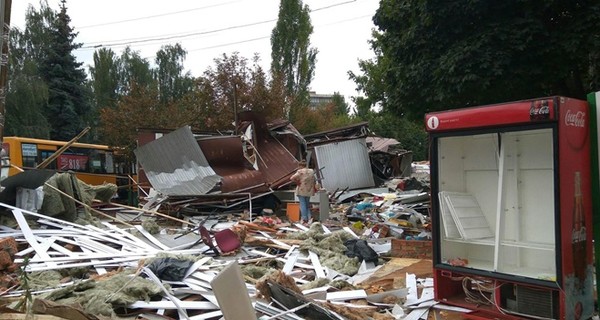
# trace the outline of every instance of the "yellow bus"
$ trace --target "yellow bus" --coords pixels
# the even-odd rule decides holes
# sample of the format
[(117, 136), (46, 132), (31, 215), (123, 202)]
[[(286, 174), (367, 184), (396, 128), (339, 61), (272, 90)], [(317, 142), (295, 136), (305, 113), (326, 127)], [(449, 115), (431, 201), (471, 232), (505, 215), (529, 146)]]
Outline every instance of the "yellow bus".
[[(124, 162), (124, 158), (109, 147), (104, 145), (81, 143), (73, 143), (72, 145), (45, 167), (60, 172), (74, 171), (78, 179), (90, 185), (100, 185), (104, 183), (112, 183), (119, 186), (119, 198), (125, 195), (129, 188), (120, 186), (135, 185), (134, 181), (130, 181), (130, 177), (134, 177), (133, 166), (129, 166)], [(59, 141), (9, 136), (3, 138), (3, 148), (8, 154), (11, 165), (8, 176), (14, 175), (24, 170), (35, 168), (67, 143), (66, 141)]]

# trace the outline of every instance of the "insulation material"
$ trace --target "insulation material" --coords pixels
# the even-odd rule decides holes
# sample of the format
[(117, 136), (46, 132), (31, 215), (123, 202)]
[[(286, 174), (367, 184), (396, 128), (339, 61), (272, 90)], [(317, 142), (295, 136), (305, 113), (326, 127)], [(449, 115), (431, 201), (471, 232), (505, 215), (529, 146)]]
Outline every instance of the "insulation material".
[(53, 291), (46, 295), (42, 295), (42, 298), (62, 304), (67, 305), (80, 305), (85, 312), (96, 315), (115, 317), (114, 309), (119, 307), (128, 305), (138, 300), (148, 301), (154, 296), (160, 293), (161, 289), (152, 281), (126, 272), (122, 272), (109, 277), (80, 282), (70, 286)]
[(75, 175), (71, 173), (57, 173), (45, 182), (73, 198), (73, 199), (63, 195), (51, 187), (44, 185), (43, 190), (44, 196), (40, 211), (49, 216), (59, 216), (63, 219), (72, 222), (78, 220), (83, 220), (82, 225), (94, 221), (91, 215), (86, 209), (80, 214), (77, 210), (77, 204), (74, 198), (90, 206), (95, 198), (104, 202), (108, 202), (116, 194), (117, 186), (113, 184), (107, 184), (95, 186), (89, 185), (77, 179)]
[(353, 238), (347, 231), (337, 231), (327, 234), (323, 230), (321, 223), (313, 223), (308, 231), (290, 234), (288, 238), (304, 240), (300, 246), (301, 250), (311, 251), (316, 253), (319, 257), (322, 266), (327, 267), (346, 275), (353, 275), (357, 273), (360, 263), (358, 259), (347, 257), (344, 253), (346, 250), (345, 241)]

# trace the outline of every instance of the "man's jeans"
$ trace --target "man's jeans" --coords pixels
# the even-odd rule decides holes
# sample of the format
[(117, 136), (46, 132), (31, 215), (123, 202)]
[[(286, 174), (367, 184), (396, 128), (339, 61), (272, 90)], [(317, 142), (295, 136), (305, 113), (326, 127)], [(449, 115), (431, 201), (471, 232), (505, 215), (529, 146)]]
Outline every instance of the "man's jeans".
[(300, 209), (301, 219), (305, 221), (309, 220), (311, 216), (310, 207), (310, 197), (306, 196), (299, 196), (298, 194), (297, 198), (298, 197), (300, 205)]

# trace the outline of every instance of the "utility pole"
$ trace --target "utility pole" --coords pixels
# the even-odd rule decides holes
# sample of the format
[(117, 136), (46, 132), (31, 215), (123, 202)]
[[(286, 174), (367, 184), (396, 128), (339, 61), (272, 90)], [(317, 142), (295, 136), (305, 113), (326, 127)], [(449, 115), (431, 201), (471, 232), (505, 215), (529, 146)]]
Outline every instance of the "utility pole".
[(7, 92), (8, 68), (10, 21), (12, 0), (0, 0), (0, 24), (1, 28), (0, 41), (0, 116), (0, 166), (2, 169), (0, 175), (0, 180), (1, 180), (7, 177), (7, 173), (10, 163), (7, 151), (3, 147), (4, 128), (6, 119), (5, 110), (6, 94)]

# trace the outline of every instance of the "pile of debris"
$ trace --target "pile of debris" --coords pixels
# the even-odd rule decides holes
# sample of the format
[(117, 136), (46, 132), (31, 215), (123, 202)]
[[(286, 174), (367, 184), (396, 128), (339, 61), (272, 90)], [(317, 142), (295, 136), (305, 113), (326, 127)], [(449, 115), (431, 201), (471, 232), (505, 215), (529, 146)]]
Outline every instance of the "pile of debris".
[[(10, 314), (13, 319), (20, 319), (32, 314), (53, 316), (57, 319), (264, 319), (425, 319), (442, 315), (447, 319), (470, 310), (441, 305), (433, 299), (429, 205), (429, 183), (426, 163), (413, 164), (411, 152), (393, 148), (398, 142), (369, 136), (366, 123), (302, 137), (288, 122), (265, 123), (263, 118), (251, 113), (240, 113), (239, 135), (216, 135), (193, 133), (189, 127), (184, 127), (157, 138), (157, 132), (140, 131), (140, 147), (135, 151), (139, 164), (140, 206), (130, 206), (108, 203), (116, 190), (115, 186), (90, 187), (68, 180), (54, 180), (54, 173), (40, 170), (28, 171), (2, 183), (4, 190), (0, 195), (0, 314)], [(309, 159), (323, 189), (312, 199), (314, 223), (309, 227), (297, 223), (288, 210), (295, 200), (289, 178), (296, 171), (298, 159)], [(36, 180), (34, 184), (24, 184), (22, 180)]]
[[(428, 310), (449, 314), (468, 310), (446, 311), (453, 309), (433, 301), (431, 260), (394, 258), (390, 256), (391, 238), (372, 238), (356, 235), (354, 227), (341, 224), (315, 222), (309, 228), (277, 217), (259, 217), (251, 221), (240, 219), (202, 219), (187, 217), (183, 226), (178, 219), (140, 211), (141, 223), (134, 224), (120, 221), (118, 225), (103, 218), (98, 225), (82, 225), (4, 204), (0, 205), (14, 216), (16, 226), (0, 226), (0, 239), (9, 253), (10, 264), (5, 261), (0, 293), (1, 312), (8, 314), (44, 314), (66, 319), (111, 319), (135, 316), (139, 319), (155, 319), (158, 314), (164, 319), (254, 319), (426, 319)], [(150, 222), (163, 226), (151, 233)]]

